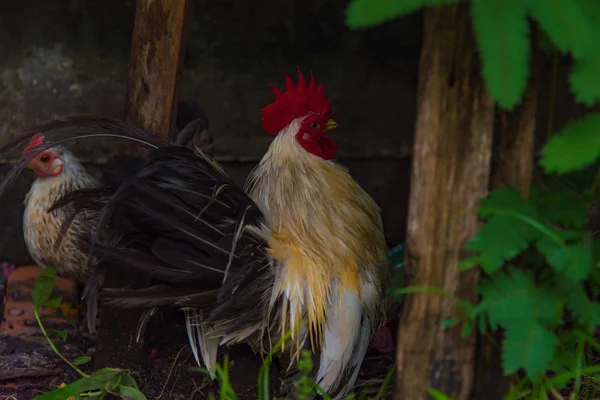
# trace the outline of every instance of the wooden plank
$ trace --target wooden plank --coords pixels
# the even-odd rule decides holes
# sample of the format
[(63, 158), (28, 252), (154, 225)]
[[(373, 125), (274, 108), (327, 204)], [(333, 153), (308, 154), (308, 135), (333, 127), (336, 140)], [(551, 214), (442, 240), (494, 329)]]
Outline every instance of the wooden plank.
[[(133, 123), (153, 131), (162, 137), (168, 138), (174, 133), (180, 82), (184, 56), (188, 0), (138, 0), (137, 4), (127, 88), (125, 119)], [(101, 319), (98, 335), (97, 350), (94, 362), (96, 368), (109, 367), (126, 368), (133, 371), (139, 371), (142, 359), (143, 339), (137, 344), (135, 332), (141, 312), (134, 310), (125, 312), (102, 305), (100, 313)], [(122, 287), (135, 279), (132, 275), (116, 267), (107, 272), (104, 287)], [(136, 281), (136, 287), (147, 286), (149, 282)]]
[[(533, 28), (531, 40), (531, 70), (529, 82), (521, 104), (512, 112), (499, 110), (497, 114), (499, 119), (497, 144), (494, 149), (491, 187), (495, 189), (509, 185), (514, 186), (520, 190), (524, 197), (529, 197), (534, 167), (534, 151), (536, 127), (536, 115), (538, 107), (541, 67), (541, 52), (537, 43), (538, 30)], [(502, 400), (510, 390), (512, 380), (503, 373), (501, 361), (501, 349), (498, 345), (502, 339), (504, 333), (500, 330), (487, 336), (478, 335), (474, 394), (473, 398), (479, 400)]]
[[(487, 194), (489, 179), (494, 110), (493, 102), (486, 94), (481, 81), (479, 62), (471, 26), (468, 4), (459, 4), (428, 8), (424, 12), (424, 32), (419, 71), (418, 108), (412, 168), (407, 230), (406, 267), (408, 285), (431, 286), (440, 288), (462, 299), (473, 302), (477, 300), (475, 285), (479, 278), (477, 269), (459, 273), (457, 262), (466, 255), (463, 249), (464, 244), (478, 229), (477, 215), (462, 213), (476, 208), (480, 198)], [(429, 400), (428, 389), (435, 388), (455, 400), (468, 399), (472, 392), (476, 341), (474, 335), (466, 339), (461, 338), (460, 326), (445, 330), (441, 325), (442, 320), (457, 315), (457, 302), (447, 297), (429, 293), (417, 293), (406, 297), (399, 328), (397, 355), (396, 399)]]

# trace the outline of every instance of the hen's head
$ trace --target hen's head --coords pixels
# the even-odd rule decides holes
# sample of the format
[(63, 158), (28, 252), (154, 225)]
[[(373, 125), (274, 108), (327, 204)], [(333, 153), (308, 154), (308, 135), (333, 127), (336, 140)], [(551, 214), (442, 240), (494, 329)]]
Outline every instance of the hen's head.
[[(39, 153), (27, 164), (27, 168), (29, 168), (39, 177), (54, 177), (58, 176), (63, 172), (64, 166), (63, 160), (61, 158), (62, 153), (59, 148), (50, 148)], [(36, 133), (31, 139), (23, 153), (25, 157), (29, 153), (35, 151), (40, 146), (44, 144), (45, 140), (44, 136), (40, 133)]]
[(337, 123), (331, 119), (331, 109), (329, 101), (325, 98), (323, 86), (317, 84), (311, 71), (309, 84), (298, 67), (298, 85), (296, 86), (290, 77), (285, 72), (286, 92), (282, 91), (272, 85), (270, 86), (274, 93), (276, 98), (274, 102), (261, 109), (263, 129), (274, 136), (291, 124), (294, 120), (301, 119), (300, 128), (295, 134), (295, 140), (308, 152), (327, 160), (333, 159), (337, 150), (337, 144), (327, 136), (327, 132), (337, 127)]

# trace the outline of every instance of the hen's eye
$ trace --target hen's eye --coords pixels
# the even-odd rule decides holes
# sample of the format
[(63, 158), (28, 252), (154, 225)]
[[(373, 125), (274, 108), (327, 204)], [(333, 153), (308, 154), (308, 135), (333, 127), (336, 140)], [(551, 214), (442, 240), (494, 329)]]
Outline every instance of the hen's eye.
[(44, 155), (40, 157), (40, 161), (43, 163), (45, 163), (49, 161), (50, 159), (51, 158), (47, 155)]
[(314, 122), (311, 124), (311, 128), (313, 129), (317, 129), (319, 125), (317, 124), (319, 123)]

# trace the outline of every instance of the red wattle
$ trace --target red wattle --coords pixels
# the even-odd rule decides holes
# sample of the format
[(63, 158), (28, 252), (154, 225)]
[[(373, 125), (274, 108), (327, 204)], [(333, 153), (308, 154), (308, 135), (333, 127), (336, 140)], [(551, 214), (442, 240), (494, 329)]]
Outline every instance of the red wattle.
[(321, 157), (326, 160), (330, 160), (334, 158), (337, 151), (338, 147), (337, 143), (330, 138), (326, 136), (322, 136), (319, 142), (321, 153)]

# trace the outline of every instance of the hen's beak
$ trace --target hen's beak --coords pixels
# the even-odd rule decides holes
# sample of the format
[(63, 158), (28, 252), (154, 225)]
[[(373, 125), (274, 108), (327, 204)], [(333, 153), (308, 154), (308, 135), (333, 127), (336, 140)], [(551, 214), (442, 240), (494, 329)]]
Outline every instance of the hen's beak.
[(333, 120), (334, 119), (329, 119), (326, 123), (325, 127), (325, 131), (328, 132), (338, 127), (338, 123)]

